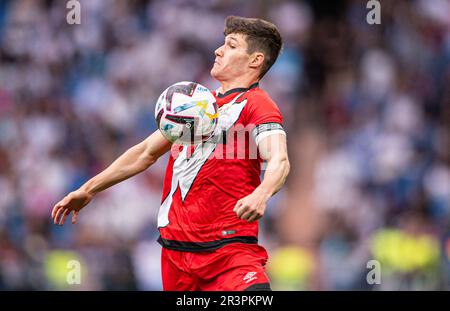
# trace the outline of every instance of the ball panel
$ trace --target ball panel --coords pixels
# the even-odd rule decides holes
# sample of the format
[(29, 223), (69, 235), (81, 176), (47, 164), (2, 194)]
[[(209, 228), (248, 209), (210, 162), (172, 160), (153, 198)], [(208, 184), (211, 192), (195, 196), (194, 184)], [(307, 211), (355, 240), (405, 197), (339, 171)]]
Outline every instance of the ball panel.
[(167, 88), (161, 95), (158, 100), (155, 110), (155, 116), (158, 127), (166, 138), (171, 141), (182, 144), (195, 144), (209, 138), (214, 131), (217, 124), (218, 113), (218, 109), (215, 98), (211, 92), (206, 87), (194, 82), (183, 81), (175, 84)]
[(188, 84), (184, 84), (178, 83), (169, 87), (167, 90), (166, 102), (167, 102), (166, 110), (171, 111), (174, 94), (181, 94), (185, 95), (191, 98), (197, 86), (197, 83), (191, 82), (186, 83)]

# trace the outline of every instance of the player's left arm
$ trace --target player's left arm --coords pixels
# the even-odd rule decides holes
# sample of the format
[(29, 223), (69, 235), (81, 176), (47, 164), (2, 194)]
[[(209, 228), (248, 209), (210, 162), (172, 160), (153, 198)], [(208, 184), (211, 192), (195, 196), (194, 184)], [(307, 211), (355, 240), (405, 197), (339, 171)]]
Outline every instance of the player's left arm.
[(260, 140), (258, 145), (258, 149), (262, 158), (268, 162), (262, 183), (249, 195), (239, 200), (233, 210), (239, 218), (250, 222), (261, 218), (264, 214), (267, 202), (271, 196), (280, 190), (283, 185), (290, 170), (290, 165), (287, 152), (286, 135), (283, 133), (277, 133), (265, 137)]

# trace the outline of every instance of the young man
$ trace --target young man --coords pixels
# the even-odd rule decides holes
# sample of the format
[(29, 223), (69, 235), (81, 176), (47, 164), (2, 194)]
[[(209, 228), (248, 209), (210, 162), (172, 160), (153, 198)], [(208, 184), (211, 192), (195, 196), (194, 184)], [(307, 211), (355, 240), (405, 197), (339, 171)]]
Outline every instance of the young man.
[[(63, 224), (73, 210), (72, 223), (76, 222), (79, 211), (91, 201), (95, 194), (148, 168), (163, 154), (172, 149), (166, 172), (163, 190), (162, 202), (158, 216), (159, 242), (162, 246), (162, 273), (164, 290), (270, 290), (269, 280), (265, 272), (267, 254), (264, 248), (257, 244), (258, 228), (257, 220), (263, 216), (268, 199), (281, 188), (289, 171), (285, 134), (282, 125), (282, 117), (276, 105), (264, 91), (259, 88), (258, 82), (276, 61), (282, 46), (281, 36), (274, 25), (261, 19), (251, 19), (231, 16), (226, 19), (225, 34), (225, 43), (215, 51), (216, 58), (210, 74), (222, 84), (215, 94), (219, 110), (218, 133), (207, 142), (198, 144), (194, 147), (171, 145), (158, 130), (142, 142), (127, 151), (102, 172), (68, 195), (54, 206), (52, 216), (55, 224)], [(251, 130), (251, 142), (234, 139), (236, 133)], [(268, 162), (262, 183), (260, 179), (261, 165), (263, 160)], [(257, 146), (257, 155), (252, 157), (250, 146)], [(246, 147), (242, 156), (236, 156), (242, 146)]]

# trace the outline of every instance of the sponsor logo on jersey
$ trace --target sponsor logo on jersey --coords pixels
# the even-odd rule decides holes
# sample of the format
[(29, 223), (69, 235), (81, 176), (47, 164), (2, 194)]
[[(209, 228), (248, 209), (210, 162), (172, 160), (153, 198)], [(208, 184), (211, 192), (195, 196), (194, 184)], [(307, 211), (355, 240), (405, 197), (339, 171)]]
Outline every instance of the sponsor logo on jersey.
[(244, 276), (243, 281), (246, 283), (248, 283), (258, 278), (256, 276), (257, 272), (250, 272), (248, 273)]

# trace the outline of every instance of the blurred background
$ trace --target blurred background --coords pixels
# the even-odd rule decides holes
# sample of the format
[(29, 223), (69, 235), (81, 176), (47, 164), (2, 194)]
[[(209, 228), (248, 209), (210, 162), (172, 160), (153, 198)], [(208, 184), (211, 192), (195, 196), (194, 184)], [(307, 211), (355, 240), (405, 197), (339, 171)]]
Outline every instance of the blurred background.
[[(156, 222), (167, 156), (145, 172), (102, 193), (81, 213), (77, 225), (54, 226), (50, 218), (51, 207), (66, 194), (103, 169), (128, 148), (142, 140), (156, 129), (153, 113), (157, 97), (168, 85), (185, 80), (197, 81), (214, 90), (219, 85), (208, 75), (214, 60), (214, 50), (223, 43), (224, 18), (229, 15), (266, 18), (278, 25), (285, 42), (283, 53), (261, 84), (278, 104), (284, 116), (292, 169), (286, 185), (270, 202), (265, 216), (261, 221), (260, 241), (269, 251), (268, 271), (274, 290), (450, 290), (450, 0), (381, 1), (381, 25), (368, 25), (366, 0), (331, 1), (143, 0), (81, 0), (81, 25), (67, 25), (67, 1), (17, 0), (0, 0), (0, 290), (161, 290), (160, 251)], [(68, 285), (66, 277), (70, 260), (81, 262), (81, 285)], [(378, 261), (381, 274), (380, 285), (366, 281), (372, 269), (370, 260)]]

